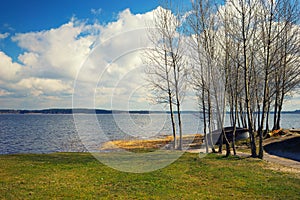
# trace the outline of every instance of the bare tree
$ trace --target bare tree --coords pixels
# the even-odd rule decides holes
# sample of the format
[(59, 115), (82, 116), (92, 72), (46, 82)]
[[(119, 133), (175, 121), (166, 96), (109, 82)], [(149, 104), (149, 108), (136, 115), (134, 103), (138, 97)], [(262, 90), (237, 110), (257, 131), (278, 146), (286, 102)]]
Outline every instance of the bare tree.
[[(226, 103), (226, 91), (228, 82), (229, 64), (230, 60), (228, 51), (224, 51), (220, 46), (219, 40), (224, 38), (219, 38), (219, 27), (217, 15), (217, 10), (213, 1), (205, 0), (197, 0), (192, 2), (192, 10), (189, 19), (191, 34), (192, 57), (194, 60), (193, 76), (192, 78), (194, 87), (198, 96), (199, 102), (200, 102), (204, 120), (204, 131), (205, 141), (209, 140), (214, 153), (215, 151), (213, 144), (218, 141), (213, 141), (212, 137), (213, 129), (220, 130), (219, 145), (219, 151), (221, 154), (223, 142), (226, 144), (226, 156), (230, 155), (229, 143), (224, 130), (224, 122)], [(226, 39), (225, 45), (229, 51), (229, 44)], [(211, 137), (207, 138), (207, 126)]]
[(213, 129), (213, 113), (212, 90), (212, 86), (213, 82), (211, 80), (212, 76), (212, 72), (214, 61), (214, 44), (215, 42), (213, 26), (215, 26), (215, 21), (213, 17), (213, 2), (206, 0), (197, 0), (192, 2), (192, 9), (191, 14), (188, 19), (188, 24), (190, 28), (191, 39), (189, 44), (192, 50), (190, 56), (193, 60), (192, 83), (199, 101), (200, 109), (202, 110), (204, 127), (204, 134), (206, 145), (206, 150), (208, 153), (208, 144), (211, 144), (212, 151), (215, 152), (214, 146), (215, 140), (214, 142), (211, 133), (207, 138), (207, 127), (209, 132), (212, 133)]
[[(220, 6), (216, 18), (213, 2), (206, 0), (193, 0), (189, 22), (191, 33), (191, 47), (194, 60), (193, 83), (202, 110), (204, 123), (204, 135), (206, 140), (207, 127), (212, 131), (214, 122), (217, 122), (217, 127), (223, 127), (222, 113), (224, 113), (225, 103), (227, 98), (230, 113), (231, 124), (234, 128), (234, 136), (236, 125), (249, 128), (250, 135), (251, 153), (253, 157), (257, 157), (255, 135), (258, 128), (259, 144), (259, 157), (263, 158), (263, 129), (268, 130), (270, 112), (274, 104), (274, 128), (280, 128), (280, 115), (285, 97), (291, 93), (300, 82), (300, 76), (299, 54), (300, 49), (299, 30), (299, 4), (298, 0), (272, 0), (268, 1), (256, 0), (229, 0), (225, 2), (224, 6)], [(225, 141), (228, 153), (229, 143)], [(226, 99), (221, 95), (226, 93)], [(224, 88), (218, 83), (223, 83)]]
[(179, 13), (174, 13), (170, 10), (172, 5), (171, 1), (166, 1), (164, 5), (166, 8), (159, 7), (154, 14), (153, 24), (149, 29), (149, 38), (154, 47), (152, 49), (148, 49), (144, 54), (144, 60), (147, 65), (146, 72), (148, 75), (148, 81), (153, 94), (154, 94), (157, 103), (165, 103), (169, 105), (174, 141), (174, 149), (176, 146), (176, 125), (174, 117), (174, 112), (173, 105), (175, 105), (177, 114), (179, 133), (179, 144), (178, 148), (182, 150), (182, 130), (181, 107), (181, 103), (184, 97), (184, 93), (186, 86), (186, 78), (187, 74), (186, 67), (186, 63), (183, 46), (183, 35), (178, 32), (181, 26), (182, 21)]
[[(292, 7), (289, 0), (279, 0), (275, 1), (271, 0), (272, 1), (261, 1), (260, 4), (262, 8), (258, 14), (259, 22), (259, 31), (260, 35), (259, 39), (261, 47), (257, 56), (257, 60), (261, 67), (260, 73), (263, 81), (262, 86), (263, 90), (262, 107), (258, 130), (259, 138), (259, 152), (258, 157), (263, 159), (263, 136), (268, 130), (269, 122), (268, 124), (271, 103), (275, 100), (275, 118), (277, 118), (278, 104), (281, 99), (279, 99), (280, 95), (281, 80), (286, 81), (286, 75), (287, 63), (286, 57), (296, 52), (287, 52), (286, 47), (290, 47), (294, 46), (296, 41), (293, 38), (293, 34), (288, 34), (290, 28), (291, 30), (292, 18), (297, 17)], [(294, 72), (288, 75), (298, 77), (297, 73)], [(297, 77), (294, 82), (297, 83), (298, 79)], [(265, 124), (265, 132), (263, 132), (264, 128)]]
[[(183, 19), (179, 12), (174, 14), (170, 10), (172, 2), (166, 0), (165, 5), (166, 9), (160, 8), (155, 15), (153, 29), (149, 35), (154, 47), (145, 54), (148, 61), (147, 73), (150, 85), (158, 103), (165, 103), (169, 105), (170, 109), (174, 140), (174, 146), (176, 142), (176, 125), (173, 113), (173, 106), (176, 106), (180, 138), (179, 149), (182, 149), (181, 103), (184, 96), (187, 76), (186, 61), (186, 45), (189, 46), (193, 72), (190, 73), (191, 83), (196, 92), (204, 124), (204, 133), (207, 153), (210, 143), (213, 152), (215, 152), (214, 143), (211, 132), (215, 129), (223, 130), (219, 150), (222, 151), (223, 138), (226, 145), (226, 155), (230, 154), (230, 145), (224, 130), (224, 120), (226, 105), (230, 111), (230, 118), (233, 129), (232, 146), (235, 154), (235, 139), (236, 126), (248, 128), (250, 135), (251, 155), (256, 158), (256, 129), (259, 137), (259, 157), (263, 158), (263, 148), (262, 144), (264, 132), (268, 130), (270, 111), (274, 107), (274, 113), (273, 129), (278, 129), (280, 125), (280, 120), (283, 103), (286, 97), (292, 93), (300, 82), (300, 45), (299, 8), (299, 0), (272, 0), (268, 1), (258, 0), (227, 0), (223, 6), (216, 7), (214, 1), (204, 0), (193, 0), (191, 12), (185, 13), (188, 33), (182, 33)], [(188, 35), (188, 44), (183, 42)]]
[[(236, 49), (240, 52), (233, 53), (232, 52), (230, 56), (235, 63), (237, 67), (242, 69), (241, 77), (243, 77), (243, 92), (239, 94), (243, 94), (239, 103), (241, 112), (240, 113), (241, 118), (246, 112), (247, 122), (247, 126), (249, 130), (250, 135), (251, 147), (251, 153), (253, 157), (256, 157), (256, 148), (254, 130), (254, 123), (253, 114), (255, 102), (253, 98), (249, 98), (255, 93), (252, 86), (253, 82), (252, 83), (253, 72), (255, 69), (255, 52), (257, 41), (256, 36), (258, 21), (257, 11), (258, 9), (258, 0), (242, 0), (238, 1), (234, 0), (227, 1), (225, 7), (228, 9), (218, 11), (222, 13), (227, 12), (231, 19), (225, 21), (225, 23), (228, 23), (226, 31), (229, 38), (238, 48)], [(243, 117), (241, 121), (244, 127), (246, 126), (245, 122), (243, 123)]]
[[(218, 13), (219, 21), (220, 25), (218, 30), (219, 36), (218, 40), (221, 47), (222, 51), (221, 55), (223, 55), (224, 65), (226, 84), (225, 84), (227, 96), (226, 96), (230, 112), (230, 121), (233, 128), (232, 135), (232, 141), (231, 139), (234, 155), (236, 155), (235, 140), (237, 123), (239, 123), (238, 114), (239, 116), (238, 108), (239, 104), (238, 99), (242, 97), (241, 93), (243, 88), (240, 77), (241, 65), (239, 57), (241, 44), (233, 41), (230, 34), (230, 21), (232, 18), (232, 13), (228, 12), (226, 6), (223, 11)], [(226, 141), (227, 149), (229, 148), (229, 142)], [(230, 148), (227, 152), (227, 156), (230, 152)]]
[(261, 18), (259, 27), (261, 32), (261, 36), (260, 40), (262, 45), (261, 52), (261, 56), (260, 62), (263, 67), (262, 71), (263, 75), (263, 98), (262, 109), (261, 120), (259, 123), (258, 133), (259, 135), (259, 157), (262, 158), (263, 156), (262, 139), (263, 141), (263, 130), (264, 124), (266, 117), (270, 100), (270, 94), (269, 77), (272, 70), (273, 64), (273, 59), (276, 51), (273, 44), (275, 35), (273, 28), (273, 24), (275, 20), (277, 8), (276, 2), (272, 0), (270, 1), (262, 1), (261, 5), (264, 7), (261, 10)]
[(280, 48), (276, 56), (277, 60), (276, 61), (273, 79), (275, 82), (273, 85), (275, 86), (274, 111), (273, 130), (280, 129), (280, 125), (281, 113), (284, 100), (288, 94), (295, 90), (297, 85), (299, 85), (300, 79), (299, 72), (300, 74), (300, 63), (299, 59), (300, 49), (300, 42), (299, 38), (300, 32), (300, 28), (297, 24), (300, 19), (299, 4), (298, 0), (293, 1), (281, 0), (279, 7), (279, 14), (280, 22), (277, 27), (278, 36), (276, 40), (277, 44)]

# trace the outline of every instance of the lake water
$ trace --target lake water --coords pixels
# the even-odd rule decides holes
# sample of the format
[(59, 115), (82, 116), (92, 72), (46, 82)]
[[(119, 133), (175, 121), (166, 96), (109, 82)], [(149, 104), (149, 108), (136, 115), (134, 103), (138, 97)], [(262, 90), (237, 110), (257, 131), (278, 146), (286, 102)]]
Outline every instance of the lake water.
[[(165, 114), (156, 114), (146, 115), (139, 114), (95, 115), (63, 115), (45, 115), (41, 114), (31, 115), (9, 114), (2, 114), (0, 117), (0, 154), (31, 153), (71, 152), (94, 151), (99, 151), (103, 143), (111, 140), (133, 138), (154, 138), (163, 135), (171, 135), (172, 131), (170, 126), (169, 115)], [(202, 122), (196, 114), (183, 114), (183, 134), (203, 133)], [(300, 114), (283, 114), (281, 123), (283, 128), (300, 128)]]

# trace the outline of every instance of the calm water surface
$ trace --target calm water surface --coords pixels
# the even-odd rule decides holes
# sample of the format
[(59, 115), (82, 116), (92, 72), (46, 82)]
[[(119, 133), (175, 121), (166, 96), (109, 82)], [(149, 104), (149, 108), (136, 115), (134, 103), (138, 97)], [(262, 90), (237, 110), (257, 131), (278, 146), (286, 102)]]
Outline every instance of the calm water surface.
[[(41, 114), (33, 115), (7, 114), (2, 114), (0, 117), (0, 154), (31, 153), (71, 152), (94, 151), (99, 151), (102, 143), (111, 140), (129, 138), (146, 138), (157, 137), (161, 135), (171, 135), (172, 132), (168, 115), (164, 114), (155, 114), (147, 115), (137, 114), (125, 115), (121, 114), (117, 115), (96, 115), (97, 121), (96, 125), (91, 119), (92, 115), (78, 115), (75, 121), (72, 115), (45, 115)], [(203, 132), (201, 122), (196, 114), (183, 114), (183, 134), (199, 133)], [(283, 114), (282, 119), (282, 127), (291, 128), (300, 128), (300, 115), (296, 114)]]

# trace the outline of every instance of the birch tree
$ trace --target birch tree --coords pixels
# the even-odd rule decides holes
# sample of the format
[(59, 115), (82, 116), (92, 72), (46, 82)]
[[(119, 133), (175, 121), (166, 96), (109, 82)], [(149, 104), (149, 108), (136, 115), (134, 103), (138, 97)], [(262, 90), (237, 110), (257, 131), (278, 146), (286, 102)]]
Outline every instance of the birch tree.
[(279, 5), (280, 17), (280, 23), (277, 25), (281, 31), (278, 35), (276, 42), (280, 49), (276, 55), (277, 61), (275, 67), (273, 79), (275, 83), (273, 84), (275, 89), (274, 108), (273, 130), (277, 130), (280, 129), (280, 125), (281, 113), (284, 101), (287, 96), (294, 90), (295, 90), (300, 81), (300, 62), (299, 58), (300, 50), (300, 31), (299, 22), (300, 18), (299, 5), (300, 2), (298, 0), (292, 1), (282, 0)]
[(188, 19), (188, 24), (190, 28), (191, 39), (189, 44), (192, 50), (190, 56), (193, 60), (192, 83), (196, 93), (201, 111), (202, 111), (204, 128), (203, 128), (206, 145), (206, 152), (208, 152), (208, 145), (210, 144), (213, 152), (216, 152), (214, 148), (215, 140), (214, 142), (211, 134), (207, 138), (207, 130), (210, 134), (214, 130), (213, 123), (212, 83), (211, 79), (212, 75), (212, 68), (214, 57), (213, 47), (214, 43), (213, 38), (214, 33), (212, 28), (215, 22), (211, 17), (213, 13), (212, 8), (212, 2), (205, 0), (196, 0), (192, 2), (192, 7), (191, 14)]
[[(152, 92), (156, 98), (156, 103), (165, 103), (169, 105), (174, 141), (174, 149), (176, 146), (176, 126), (179, 130), (179, 142), (178, 149), (183, 149), (182, 137), (181, 103), (183, 100), (185, 94), (187, 73), (186, 62), (184, 54), (183, 35), (178, 32), (180, 30), (182, 23), (181, 17), (179, 12), (174, 14), (171, 10), (172, 6), (172, 2), (167, 0), (164, 4), (165, 8), (159, 7), (154, 14), (153, 23), (149, 30), (149, 38), (154, 47), (146, 51), (144, 55), (144, 60), (147, 65), (146, 72), (148, 75), (148, 81), (151, 87)], [(173, 105), (176, 109), (178, 126), (176, 124)]]
[(230, 16), (231, 16), (230, 20), (227, 20), (227, 23), (229, 23), (227, 31), (231, 41), (240, 44), (239, 54), (234, 60), (238, 66), (242, 68), (243, 86), (243, 92), (244, 96), (243, 98), (243, 102), (240, 102), (240, 107), (244, 110), (242, 105), (244, 104), (246, 112), (247, 120), (247, 126), (249, 130), (250, 135), (251, 153), (253, 157), (257, 157), (254, 131), (253, 114), (253, 99), (249, 97), (254, 94), (253, 89), (251, 86), (252, 82), (253, 73), (255, 65), (255, 61), (254, 56), (255, 52), (255, 48), (254, 48), (257, 43), (256, 37), (255, 37), (257, 29), (258, 22), (257, 13), (258, 5), (258, 1), (254, 0), (228, 0), (225, 6), (229, 6), (226, 10), (221, 12), (229, 12)]
[[(194, 61), (193, 75), (192, 78), (194, 88), (198, 97), (203, 116), (204, 124), (204, 135), (207, 147), (209, 140), (213, 152), (216, 152), (213, 145), (218, 141), (213, 141), (212, 136), (213, 129), (217, 129), (221, 131), (219, 142), (219, 152), (222, 152), (223, 137), (225, 139), (226, 149), (226, 155), (230, 155), (229, 143), (223, 129), (224, 127), (225, 107), (226, 99), (225, 95), (226, 91), (226, 85), (228, 81), (228, 55), (222, 56), (223, 52), (218, 43), (218, 23), (216, 15), (217, 10), (213, 1), (203, 0), (197, 0), (192, 2), (192, 10), (189, 18), (189, 22), (191, 34), (191, 40), (190, 44), (192, 47), (192, 57)], [(207, 126), (209, 133), (209, 139), (207, 136)]]

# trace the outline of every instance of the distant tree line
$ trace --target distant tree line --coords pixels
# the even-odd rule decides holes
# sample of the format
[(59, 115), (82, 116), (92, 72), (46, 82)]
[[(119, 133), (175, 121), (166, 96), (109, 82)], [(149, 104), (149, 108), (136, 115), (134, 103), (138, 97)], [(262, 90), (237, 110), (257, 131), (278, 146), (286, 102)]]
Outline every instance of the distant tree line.
[(49, 108), (51, 109), (33, 110), (14, 110), (4, 109), (0, 110), (0, 115), (1, 113), (6, 114), (122, 114), (126, 113), (135, 114), (142, 114), (159, 113), (163, 113), (165, 112), (145, 111), (141, 110), (133, 111), (111, 110), (98, 109), (94, 109), (74, 108), (75, 109), (70, 108), (64, 109), (60, 108), (56, 109), (57, 108)]

